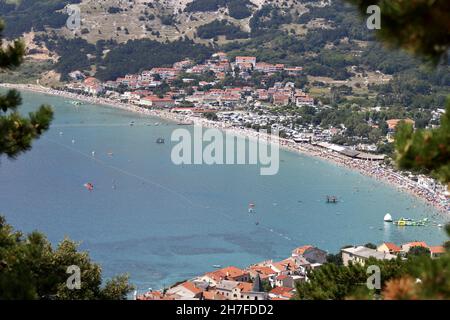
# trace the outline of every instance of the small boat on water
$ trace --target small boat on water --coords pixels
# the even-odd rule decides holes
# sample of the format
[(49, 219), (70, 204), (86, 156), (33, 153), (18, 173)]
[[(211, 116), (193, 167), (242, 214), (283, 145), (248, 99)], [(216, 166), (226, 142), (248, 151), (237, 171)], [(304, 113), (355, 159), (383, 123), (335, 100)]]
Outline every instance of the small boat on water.
[(156, 141), (157, 144), (165, 144), (165, 139), (163, 138), (158, 138)]
[(402, 226), (408, 226), (421, 227), (426, 226), (428, 222), (428, 218), (426, 218), (419, 220), (415, 221), (417, 220), (406, 218), (401, 218), (400, 220), (392, 222), (395, 224), (393, 225)]
[(329, 204), (337, 204), (338, 202), (338, 198), (335, 196), (327, 196), (327, 201), (325, 201)]
[(389, 214), (386, 214), (384, 218), (384, 222), (393, 222), (393, 220), (392, 216), (388, 213)]
[(219, 265), (213, 265), (213, 268), (218, 269), (219, 269), (223, 266)]

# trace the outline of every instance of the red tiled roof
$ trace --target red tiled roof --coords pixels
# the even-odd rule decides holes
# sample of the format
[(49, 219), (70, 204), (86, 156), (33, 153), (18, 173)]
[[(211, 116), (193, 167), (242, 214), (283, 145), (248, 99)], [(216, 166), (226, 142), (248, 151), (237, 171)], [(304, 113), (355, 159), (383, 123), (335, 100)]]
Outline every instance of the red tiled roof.
[(269, 292), (270, 294), (279, 295), (283, 295), (287, 293), (292, 293), (290, 292), (294, 289), (286, 287), (285, 287), (276, 287)]
[(384, 244), (390, 251), (395, 252), (400, 252), (401, 250), (401, 248), (393, 243), (389, 242), (385, 242)]
[(267, 276), (274, 274), (275, 274), (275, 271), (269, 267), (265, 266), (253, 266), (249, 268), (252, 272), (253, 271), (257, 272), (262, 275)]
[(210, 291), (207, 291), (203, 292), (203, 298), (206, 300), (225, 300), (227, 299), (223, 296), (219, 294), (214, 290)]
[(227, 278), (234, 278), (245, 275), (246, 273), (245, 271), (233, 266), (230, 266), (216, 271), (207, 273), (206, 275), (216, 281)]
[(398, 125), (400, 122), (404, 121), (406, 123), (415, 125), (414, 124), (416, 123), (411, 119), (391, 119), (386, 121), (390, 129), (395, 129)]
[(428, 248), (428, 246), (425, 242), (421, 241), (422, 242), (410, 242), (403, 245), (405, 246), (409, 246), (410, 248), (415, 247), (421, 247)]
[(190, 282), (184, 282), (182, 285), (182, 286), (196, 295), (197, 294), (201, 293), (202, 291), (202, 290), (196, 287), (194, 283)]
[(251, 283), (240, 282), (237, 286), (241, 291), (242, 292), (252, 292), (253, 288), (253, 284)]
[(436, 253), (438, 254), (445, 253), (446, 251), (444, 247), (442, 246), (432, 246), (428, 248), (430, 249), (431, 253), (436, 254)]
[(314, 247), (310, 245), (306, 245), (295, 249), (294, 251), (293, 249), (293, 254), (301, 255), (305, 254), (303, 253), (309, 249), (313, 248)]

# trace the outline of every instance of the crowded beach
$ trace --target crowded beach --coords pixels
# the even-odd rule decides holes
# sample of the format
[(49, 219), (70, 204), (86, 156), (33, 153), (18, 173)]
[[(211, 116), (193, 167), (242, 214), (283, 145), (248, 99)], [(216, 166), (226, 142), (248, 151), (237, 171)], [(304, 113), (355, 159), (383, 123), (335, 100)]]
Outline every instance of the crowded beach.
[[(364, 175), (368, 176), (396, 187), (400, 192), (406, 192), (423, 200), (429, 205), (434, 207), (443, 212), (450, 212), (450, 206), (447, 199), (447, 195), (441, 192), (435, 192), (417, 184), (416, 182), (401, 174), (393, 168), (391, 168), (377, 161), (370, 161), (350, 158), (344, 155), (324, 149), (318, 146), (306, 143), (297, 143), (292, 140), (279, 138), (280, 147), (290, 151), (297, 152), (309, 156), (316, 157), (359, 172)], [(265, 134), (251, 129), (234, 127), (228, 124), (209, 120), (208, 119), (174, 113), (166, 110), (158, 110), (145, 108), (138, 106), (119, 102), (112, 99), (88, 96), (34, 85), (0, 84), (0, 87), (12, 89), (23, 90), (56, 96), (68, 99), (72, 99), (95, 105), (100, 105), (112, 107), (127, 111), (141, 114), (142, 116), (157, 117), (166, 120), (178, 123), (184, 123), (189, 122), (199, 126), (224, 130), (233, 134), (256, 139), (263, 138)]]

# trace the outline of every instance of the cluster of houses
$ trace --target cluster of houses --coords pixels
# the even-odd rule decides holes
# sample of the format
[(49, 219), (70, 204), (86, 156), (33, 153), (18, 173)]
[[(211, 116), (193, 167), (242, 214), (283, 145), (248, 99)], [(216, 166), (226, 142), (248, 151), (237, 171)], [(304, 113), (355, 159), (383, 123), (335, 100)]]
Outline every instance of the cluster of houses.
[(304, 246), (294, 250), (291, 256), (281, 261), (265, 261), (252, 265), (245, 269), (241, 269), (233, 266), (223, 268), (210, 272), (204, 274), (191, 280), (180, 283), (164, 291), (151, 291), (137, 297), (138, 300), (288, 300), (292, 299), (295, 293), (295, 284), (302, 281), (307, 281), (307, 275), (309, 271), (318, 268), (327, 262), (327, 252), (312, 246)]
[[(296, 87), (294, 83), (287, 80), (273, 83), (269, 86), (223, 86), (221, 81), (230, 75), (247, 81), (256, 72), (260, 73), (261, 84), (272, 75), (280, 72), (295, 77), (303, 74), (303, 67), (290, 67), (283, 64), (272, 64), (258, 61), (255, 56), (237, 56), (232, 62), (226, 53), (219, 52), (214, 54), (200, 65), (189, 59), (176, 62), (170, 67), (156, 67), (137, 74), (131, 74), (103, 83), (92, 77), (86, 77), (81, 71), (74, 71), (68, 75), (73, 81), (66, 85), (66, 90), (81, 94), (105, 97), (118, 102), (153, 109), (164, 109), (171, 112), (182, 113), (191, 116), (202, 116), (206, 113), (215, 113), (219, 121), (235, 127), (261, 129), (278, 131), (283, 138), (291, 139), (298, 143), (329, 143), (318, 146), (328, 149), (339, 148), (338, 152), (350, 157), (378, 161), (384, 160), (385, 156), (369, 156), (378, 150), (378, 145), (362, 137), (357, 145), (347, 148), (342, 148), (330, 144), (334, 138), (344, 135), (347, 129), (343, 125), (331, 128), (322, 128), (311, 123), (299, 123), (297, 117), (284, 112), (282, 108), (269, 108), (287, 106), (308, 107), (317, 109), (330, 107), (317, 105), (313, 97)], [(396, 128), (401, 121), (414, 124), (412, 119), (391, 119), (387, 121), (388, 127), (388, 141), (392, 142)], [(440, 113), (433, 116), (438, 118)], [(369, 121), (369, 125), (376, 126)]]
[[(172, 108), (178, 106), (183, 102), (188, 101), (194, 106), (203, 108), (208, 107), (234, 107), (239, 104), (243, 104), (253, 101), (259, 101), (281, 105), (292, 103), (299, 105), (314, 105), (314, 99), (300, 90), (295, 88), (293, 83), (285, 86), (281, 83), (277, 83), (270, 89), (258, 89), (251, 87), (245, 87), (218, 89), (210, 89), (215, 86), (229, 74), (245, 79), (251, 77), (252, 72), (260, 72), (266, 77), (283, 71), (292, 76), (301, 75), (302, 67), (287, 67), (282, 64), (271, 64), (263, 62), (257, 62), (257, 57), (243, 56), (236, 57), (232, 63), (224, 52), (218, 52), (201, 64), (197, 64), (188, 59), (174, 63), (172, 67), (158, 67), (136, 74), (130, 74), (112, 81), (102, 83), (93, 77), (86, 77), (79, 70), (68, 74), (73, 81), (66, 86), (68, 90), (95, 96), (102, 95), (125, 102), (152, 108)], [(155, 95), (153, 91), (164, 83), (170, 86), (170, 91), (165, 93), (164, 97)], [(203, 81), (196, 82), (195, 76), (207, 74), (211, 74), (214, 80), (209, 82)], [(185, 86), (173, 86), (174, 81), (180, 78)], [(188, 86), (191, 90), (186, 90)]]
[[(309, 245), (293, 249), (291, 256), (281, 261), (264, 261), (250, 266), (244, 269), (233, 266), (225, 267), (177, 284), (168, 289), (157, 291), (151, 291), (136, 297), (139, 300), (272, 300), (290, 300), (296, 295), (296, 283), (309, 281), (307, 274), (327, 263), (328, 252)], [(429, 246), (424, 242), (411, 242), (398, 246), (392, 243), (384, 243), (373, 249), (363, 246), (349, 247), (341, 250), (343, 264), (347, 266), (352, 263), (364, 264), (368, 259), (373, 258), (380, 260), (388, 260), (395, 259), (399, 256), (404, 258), (413, 247), (423, 247), (429, 250), (432, 258), (436, 258), (445, 253), (445, 248), (441, 246)]]
[(359, 263), (364, 265), (367, 260), (371, 258), (374, 258), (378, 260), (388, 260), (397, 259), (397, 257), (405, 258), (412, 248), (420, 247), (429, 250), (431, 258), (438, 258), (446, 252), (445, 248), (442, 246), (428, 246), (424, 241), (407, 242), (400, 246), (390, 242), (383, 243), (374, 249), (363, 246), (349, 247), (341, 250), (343, 263), (346, 267), (351, 263)]

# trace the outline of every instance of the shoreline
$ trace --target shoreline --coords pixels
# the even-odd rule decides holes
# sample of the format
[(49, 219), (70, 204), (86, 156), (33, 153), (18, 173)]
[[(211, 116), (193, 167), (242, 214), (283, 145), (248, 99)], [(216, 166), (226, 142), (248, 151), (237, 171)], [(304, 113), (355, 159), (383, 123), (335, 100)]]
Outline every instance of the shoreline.
[[(443, 213), (450, 214), (450, 206), (447, 201), (445, 206), (443, 200), (444, 195), (439, 194), (418, 186), (411, 180), (403, 176), (391, 168), (382, 167), (378, 162), (369, 162), (365, 160), (352, 159), (333, 152), (326, 151), (317, 146), (306, 144), (298, 144), (292, 141), (286, 139), (278, 138), (280, 149), (314, 158), (323, 160), (348, 169), (387, 184), (400, 192), (405, 192), (423, 201), (429, 206), (431, 206)], [(225, 123), (210, 121), (206, 119), (189, 116), (184, 116), (161, 110), (152, 110), (129, 104), (122, 103), (111, 99), (80, 95), (65, 91), (61, 91), (37, 85), (29, 84), (7, 84), (1, 83), (0, 88), (15, 89), (76, 100), (96, 105), (100, 105), (135, 113), (146, 116), (155, 117), (168, 121), (180, 123), (188, 122), (208, 128), (214, 128), (237, 135), (242, 137), (258, 139), (263, 137), (267, 140), (268, 135), (257, 132), (251, 129), (242, 129), (231, 126)]]

